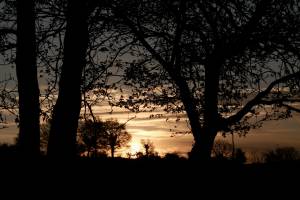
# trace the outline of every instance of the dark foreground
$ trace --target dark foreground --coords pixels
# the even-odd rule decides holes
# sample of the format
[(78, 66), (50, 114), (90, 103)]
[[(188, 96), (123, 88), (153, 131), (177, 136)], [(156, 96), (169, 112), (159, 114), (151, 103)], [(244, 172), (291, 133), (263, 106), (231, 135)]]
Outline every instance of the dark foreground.
[(183, 191), (188, 194), (196, 193), (201, 194), (210, 190), (216, 191), (215, 195), (220, 195), (219, 191), (223, 191), (225, 195), (237, 192), (245, 192), (245, 196), (255, 193), (261, 192), (273, 194), (284, 192), (288, 189), (287, 195), (299, 190), (300, 186), (300, 162), (291, 162), (268, 164), (255, 164), (245, 165), (227, 162), (216, 162), (206, 163), (194, 162), (186, 160), (170, 161), (163, 160), (157, 161), (146, 160), (104, 159), (100, 160), (82, 159), (70, 161), (56, 161), (44, 159), (34, 161), (26, 160), (6, 160), (1, 161), (0, 169), (2, 183), (11, 188), (17, 186), (28, 187), (32, 190), (46, 190), (49, 195), (51, 195), (50, 188), (54, 187), (59, 190), (68, 191), (74, 194), (86, 191), (88, 196), (91, 192), (109, 193), (111, 190), (116, 192), (110, 193), (120, 195), (118, 191), (124, 190), (130, 193), (141, 191), (153, 194), (160, 192), (174, 194), (179, 193)]

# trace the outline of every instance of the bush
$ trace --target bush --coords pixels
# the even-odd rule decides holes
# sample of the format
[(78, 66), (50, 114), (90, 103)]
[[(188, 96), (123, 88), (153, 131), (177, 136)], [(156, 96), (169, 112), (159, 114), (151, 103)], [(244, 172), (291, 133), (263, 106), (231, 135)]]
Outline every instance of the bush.
[(300, 159), (300, 155), (298, 151), (293, 147), (280, 147), (282, 148), (277, 148), (274, 150), (269, 151), (265, 153), (264, 154), (264, 161), (267, 163), (275, 162), (292, 161), (298, 160)]

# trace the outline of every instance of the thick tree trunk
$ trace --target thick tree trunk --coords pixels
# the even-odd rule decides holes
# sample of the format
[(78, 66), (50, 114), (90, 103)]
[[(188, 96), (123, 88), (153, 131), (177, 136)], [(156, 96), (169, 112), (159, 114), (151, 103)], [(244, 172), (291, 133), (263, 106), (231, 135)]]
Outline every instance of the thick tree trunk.
[(86, 63), (86, 53), (88, 42), (88, 31), (87, 18), (86, 1), (76, 0), (68, 0), (67, 23), (64, 45), (64, 58), (59, 85), (59, 95), (55, 106), (53, 112), (48, 149), (48, 154), (50, 157), (63, 158), (72, 158), (76, 157), (76, 139), (78, 122), (81, 106), (81, 88), (82, 71)]
[(205, 102), (206, 100), (205, 107), (206, 107), (204, 115), (204, 126), (202, 127), (201, 125), (199, 113), (197, 112), (194, 100), (186, 83), (177, 81), (177, 85), (180, 90), (181, 99), (185, 107), (185, 110), (187, 114), (191, 128), (192, 133), (194, 138), (194, 144), (190, 153), (188, 157), (192, 160), (206, 161), (210, 160), (211, 151), (213, 147), (215, 137), (217, 133), (217, 117), (216, 119), (217, 113), (217, 99), (218, 87), (213, 83), (217, 81), (214, 77), (207, 77), (206, 82), (206, 87), (207, 85), (205, 96)]
[(35, 19), (35, 5), (33, 0), (17, 0), (17, 45), (16, 66), (16, 70), (18, 82), (19, 102), (19, 131), (18, 148), (22, 156), (31, 157), (37, 157), (40, 153), (40, 135), (39, 114), (40, 110), (39, 99), (39, 89), (37, 75), (36, 52)]
[(191, 128), (192, 133), (194, 138), (195, 144), (200, 142), (200, 140), (202, 133), (202, 129), (200, 121), (199, 114), (197, 111), (195, 104), (194, 99), (186, 82), (178, 81), (176, 83), (178, 87), (179, 87), (181, 100), (185, 108), (185, 110), (187, 114)]
[(205, 133), (204, 131), (199, 142), (195, 142), (191, 152), (191, 159), (196, 160), (205, 161), (209, 161), (211, 158), (211, 154), (214, 143), (215, 135), (216, 137), (217, 132), (210, 132), (206, 131)]
[(194, 145), (190, 154), (190, 158), (194, 160), (199, 160), (206, 161), (210, 160), (215, 138), (218, 132), (219, 123), (218, 106), (218, 100), (219, 78), (219, 68), (220, 64), (214, 62), (206, 66), (205, 71), (205, 91), (204, 96), (205, 100), (204, 107), (204, 122), (202, 130), (199, 134), (199, 138), (195, 141)]
[(219, 123), (218, 102), (219, 79), (219, 72), (220, 68), (219, 67), (220, 65), (218, 60), (215, 60), (218, 62), (214, 62), (206, 67), (205, 70), (205, 92), (204, 115), (204, 121), (203, 130), (204, 128), (202, 140), (200, 142), (200, 148), (201, 156), (205, 159), (210, 159), (211, 155), (211, 152), (214, 144), (214, 140), (218, 132)]

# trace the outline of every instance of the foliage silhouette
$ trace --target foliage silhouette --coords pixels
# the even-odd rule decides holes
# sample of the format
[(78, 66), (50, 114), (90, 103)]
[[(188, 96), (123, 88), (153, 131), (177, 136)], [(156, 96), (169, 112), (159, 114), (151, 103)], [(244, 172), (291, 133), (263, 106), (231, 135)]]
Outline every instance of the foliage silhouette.
[[(209, 160), (215, 137), (220, 132), (227, 133), (238, 132), (245, 135), (251, 128), (260, 127), (262, 122), (267, 120), (287, 118), (291, 116), (291, 110), (300, 110), (290, 105), (290, 102), (300, 101), (297, 97), (299, 90), (299, 51), (297, 43), (299, 39), (299, 18), (298, 14), (299, 4), (293, 0), (283, 3), (277, 0), (259, 1), (254, 0), (221, 2), (215, 1), (146, 1), (140, 2), (132, 1), (120, 2), (110, 7), (115, 14), (114, 23), (119, 23), (121, 32), (127, 27), (132, 45), (137, 50), (132, 53), (137, 59), (126, 65), (125, 71), (126, 75), (125, 84), (133, 87), (132, 93), (127, 100), (122, 96), (116, 105), (123, 106), (138, 112), (140, 108), (148, 108), (154, 105), (164, 106), (165, 110), (171, 112), (178, 112), (185, 111), (190, 123), (190, 128), (195, 141), (191, 155), (195, 159)], [(281, 88), (289, 88), (289, 92), (285, 93), (281, 92)], [(265, 116), (260, 117), (262, 109), (266, 111)]]
[(87, 156), (90, 157), (90, 156), (97, 157), (99, 150), (103, 149), (103, 141), (100, 140), (102, 139), (104, 132), (105, 134), (104, 122), (100, 121), (98, 121), (86, 120), (79, 128), (79, 145), (83, 144), (82, 145), (82, 151), (87, 151)]
[(155, 151), (155, 147), (153, 143), (150, 139), (143, 139), (140, 141), (144, 151), (145, 152), (141, 151), (136, 153), (136, 157), (137, 159), (148, 160), (157, 160), (161, 159), (161, 158), (158, 153), (158, 152)]
[[(110, 106), (121, 106), (136, 112), (153, 110), (158, 106), (163, 107), (165, 111), (175, 113), (184, 112), (189, 120), (190, 129), (195, 141), (190, 155), (192, 159), (210, 160), (215, 138), (218, 133), (232, 133), (246, 134), (250, 129), (260, 127), (263, 121), (284, 119), (292, 116), (292, 111), (300, 111), (293, 103), (299, 102), (299, 39), (300, 33), (299, 2), (295, 0), (288, 0), (284, 2), (277, 0), (270, 0), (186, 1), (181, 0), (167, 1), (162, 0), (154, 1), (149, 0), (139, 1), (133, 0), (123, 1), (119, 0), (105, 1), (65, 1), (51, 0), (46, 2), (42, 1), (2, 1), (0, 17), (3, 22), (0, 28), (0, 52), (4, 59), (4, 64), (16, 64), (20, 95), (17, 97), (15, 91), (6, 89), (10, 78), (5, 81), (1, 95), (1, 107), (11, 112), (19, 99), (19, 117), (15, 119), (20, 123), (20, 152), (37, 155), (39, 150), (38, 112), (45, 118), (52, 118), (48, 150), (49, 156), (69, 158), (77, 156), (76, 135), (80, 110), (84, 106), (83, 119), (95, 118), (92, 107), (108, 96)], [(43, 110), (39, 110), (37, 74), (47, 82), (47, 88), (41, 100)], [(117, 89), (126, 94), (113, 96)], [(36, 59), (40, 67), (36, 73)]]
[(82, 143), (85, 147), (88, 157), (92, 151), (92, 155), (96, 155), (100, 153), (103, 154), (103, 151), (110, 151), (111, 157), (114, 158), (116, 150), (127, 146), (131, 139), (131, 135), (126, 131), (126, 124), (121, 124), (116, 120), (111, 119), (104, 121), (98, 120), (94, 121), (90, 120), (85, 121), (79, 129), (80, 134), (79, 137), (79, 143)]
[(131, 135), (126, 131), (126, 124), (121, 124), (116, 120), (111, 119), (106, 121), (104, 126), (106, 131), (105, 130), (104, 139), (106, 147), (110, 149), (112, 159), (113, 157), (114, 159), (115, 150), (123, 147), (126, 146), (131, 139)]
[(220, 161), (225, 160), (229, 160), (233, 161), (237, 163), (244, 163), (248, 160), (247, 159), (244, 151), (240, 148), (235, 149), (232, 144), (224, 140), (221, 140), (219, 139), (215, 141), (214, 146), (212, 152), (212, 156), (214, 160), (218, 160)]
[(263, 154), (265, 163), (283, 162), (290, 161), (295, 161), (300, 159), (300, 153), (295, 148), (291, 147), (279, 147), (274, 150), (269, 151)]
[(182, 157), (177, 153), (166, 153), (163, 158), (165, 160), (169, 161), (173, 161), (186, 160), (186, 158)]

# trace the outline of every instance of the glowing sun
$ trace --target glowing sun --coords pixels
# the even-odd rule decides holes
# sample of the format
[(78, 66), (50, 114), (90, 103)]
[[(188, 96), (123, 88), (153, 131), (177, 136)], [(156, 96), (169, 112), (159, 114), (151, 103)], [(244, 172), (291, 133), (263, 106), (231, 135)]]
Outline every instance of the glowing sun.
[(132, 143), (130, 147), (130, 150), (131, 154), (134, 154), (140, 151), (141, 149), (141, 147), (139, 143)]

